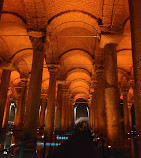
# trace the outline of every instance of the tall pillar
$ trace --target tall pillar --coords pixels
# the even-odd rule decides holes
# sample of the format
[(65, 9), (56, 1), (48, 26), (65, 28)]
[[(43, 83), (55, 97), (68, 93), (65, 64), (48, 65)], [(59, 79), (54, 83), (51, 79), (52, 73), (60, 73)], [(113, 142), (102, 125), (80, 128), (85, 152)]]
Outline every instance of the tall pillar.
[(92, 114), (93, 114), (92, 117), (93, 117), (92, 124), (92, 131), (95, 131), (95, 121), (96, 123), (95, 116), (96, 115), (95, 112), (96, 99), (96, 95), (97, 91), (96, 93), (97, 86), (97, 82), (96, 81), (92, 81), (94, 82), (92, 83), (94, 88), (94, 92), (92, 94), (92, 107), (93, 105)]
[(63, 99), (62, 108), (62, 112), (61, 125), (61, 131), (66, 131), (66, 104), (67, 94), (67, 90), (65, 89), (63, 89)]
[(56, 116), (55, 125), (55, 129), (56, 131), (60, 131), (61, 129), (61, 125), (62, 111), (62, 107), (63, 93), (63, 87), (64, 81), (57, 81), (58, 83), (57, 99), (57, 107)]
[(128, 110), (129, 122), (129, 131), (133, 130), (132, 129), (132, 118), (131, 111), (132, 103), (128, 103), (127, 108), (128, 106)]
[(89, 107), (89, 126), (91, 130), (92, 128), (92, 123), (93, 119), (92, 114), (92, 104), (90, 104)]
[(73, 118), (72, 113), (72, 101), (70, 97), (69, 104), (69, 128), (72, 128), (73, 122), (72, 116)]
[(9, 94), (7, 97), (6, 106), (5, 107), (3, 120), (2, 124), (2, 128), (6, 130), (8, 126), (9, 115), (9, 111), (11, 103), (11, 99)]
[(96, 96), (97, 100), (96, 102), (97, 106), (98, 118), (98, 133), (101, 137), (105, 137), (106, 135), (106, 127), (107, 127), (106, 123), (106, 119), (105, 104), (104, 94), (105, 86), (104, 74), (103, 69), (103, 65), (101, 64), (96, 64), (95, 67), (95, 69), (97, 77), (97, 89)]
[[(45, 37), (43, 34), (42, 37), (31, 37), (30, 36), (33, 47), (33, 57), (31, 74), (29, 86), (28, 97), (27, 96), (26, 108), (24, 124), (24, 138), (25, 140), (31, 138), (36, 138), (39, 119), (39, 111), (40, 103), (41, 87), (42, 77), (43, 67), (43, 63), (45, 55), (44, 47)], [(38, 32), (37, 33), (38, 35)]]
[(105, 72), (105, 102), (106, 110), (107, 128), (107, 136), (110, 143), (114, 146), (122, 144), (123, 140), (123, 132), (121, 123), (122, 117), (121, 113), (120, 100), (118, 86), (117, 69), (117, 65), (115, 45), (113, 44), (109, 44), (105, 46), (104, 51)]
[(45, 117), (46, 104), (47, 102), (46, 103), (47, 99), (47, 95), (42, 95), (42, 99), (41, 108), (40, 116), (39, 127), (41, 131), (44, 127)]
[(129, 0), (130, 19), (131, 25), (131, 31), (132, 47), (133, 65), (134, 74), (135, 86), (135, 112), (136, 126), (137, 134), (139, 135), (138, 140), (139, 138), (139, 150), (138, 157), (141, 157), (141, 105), (141, 70), (141, 35), (141, 8), (140, 10), (141, 2), (138, 0)]
[(74, 105), (73, 100), (72, 98), (70, 103), (71, 109), (71, 119), (72, 127), (74, 127)]
[(56, 72), (58, 68), (57, 66), (53, 65), (49, 66), (48, 65), (48, 70), (50, 74), (49, 83), (48, 101), (47, 106), (47, 112), (45, 126), (45, 138), (46, 136), (49, 140), (51, 137), (53, 130), (54, 132), (54, 127), (55, 111), (55, 99), (56, 83)]
[(3, 70), (1, 79), (0, 92), (0, 129), (1, 131), (3, 119), (5, 106), (6, 104), (7, 95), (9, 84), (10, 78), (11, 70)]
[(67, 93), (66, 104), (65, 102), (66, 106), (65, 104), (66, 108), (66, 130), (70, 129), (69, 128), (69, 111), (70, 107), (69, 109), (70, 104), (69, 106), (70, 99), (70, 95), (68, 94)]
[(21, 79), (21, 87), (18, 87), (18, 92), (16, 93), (19, 93), (17, 108), (17, 110), (14, 123), (14, 128), (15, 132), (19, 130), (21, 130), (19, 131), (23, 130), (24, 121), (25, 107), (25, 103), (26, 97), (27, 87), (26, 83), (27, 83), (26, 79)]
[[(99, 130), (98, 125), (98, 103), (97, 105), (98, 96), (96, 94), (96, 97), (95, 102), (93, 107), (94, 109), (94, 132), (97, 133), (98, 133)], [(96, 92), (97, 94), (97, 90), (96, 88)]]
[(92, 80), (92, 85), (93, 89), (92, 96), (92, 108), (93, 106), (92, 111), (92, 130), (96, 133), (98, 133), (98, 113), (97, 115), (98, 109), (96, 99), (97, 95), (96, 97), (97, 91), (97, 80), (93, 79), (95, 80)]
[(128, 90), (127, 89), (123, 89), (122, 91), (123, 97), (123, 105), (124, 117), (124, 121), (125, 135), (126, 135), (130, 132), (129, 119), (128, 106), (128, 102), (127, 98)]

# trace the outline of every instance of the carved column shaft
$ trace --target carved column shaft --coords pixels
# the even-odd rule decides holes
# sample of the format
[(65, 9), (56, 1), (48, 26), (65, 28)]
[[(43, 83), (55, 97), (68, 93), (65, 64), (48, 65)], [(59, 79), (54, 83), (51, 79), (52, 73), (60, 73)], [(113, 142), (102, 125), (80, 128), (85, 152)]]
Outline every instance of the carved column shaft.
[(27, 88), (27, 84), (26, 86), (27, 81), (25, 80), (21, 80), (21, 86), (20, 90), (18, 87), (18, 91), (20, 92), (17, 92), (19, 96), (18, 99), (17, 110), (14, 123), (14, 130), (23, 130), (24, 121), (25, 107), (26, 96)]
[(9, 115), (9, 111), (11, 103), (11, 99), (10, 96), (7, 96), (6, 107), (5, 105), (4, 115), (3, 119), (2, 126), (3, 129), (7, 129), (8, 125)]
[(54, 127), (55, 111), (55, 99), (56, 83), (56, 72), (58, 68), (54, 66), (50, 66), (49, 68), (48, 66), (49, 74), (50, 72), (49, 85), (48, 100), (47, 107), (47, 112), (45, 126), (45, 135), (49, 140), (51, 137), (53, 130), (54, 132)]
[(132, 117), (131, 113), (132, 103), (128, 103), (127, 107), (128, 105), (128, 110), (129, 122), (129, 131), (133, 130), (132, 129)]
[(67, 93), (65, 89), (63, 93), (63, 98), (62, 109), (62, 113), (61, 126), (61, 130), (64, 131), (66, 130), (66, 107)]
[(139, 157), (141, 157), (141, 106), (141, 72), (141, 38), (141, 8), (140, 10), (141, 2), (138, 0), (129, 0), (129, 9), (130, 13), (131, 31), (132, 46), (133, 64), (134, 75), (135, 85), (135, 111), (136, 125), (137, 133), (140, 137), (138, 137), (139, 141)]
[(62, 111), (62, 107), (63, 93), (63, 83), (61, 84), (62, 83), (58, 83), (57, 99), (57, 107), (56, 116), (55, 125), (55, 129), (56, 131), (60, 131), (61, 129), (61, 125)]
[(118, 86), (117, 69), (117, 65), (115, 45), (113, 44), (109, 44), (105, 46), (104, 50), (105, 74), (105, 82), (106, 80), (105, 87), (105, 100), (106, 110), (107, 128), (107, 134), (109, 141), (112, 145), (120, 145), (123, 141), (123, 132), (121, 124), (122, 117), (121, 113), (120, 100)]
[(0, 128), (1, 130), (3, 118), (5, 106), (6, 104), (7, 95), (9, 84), (11, 72), (10, 70), (3, 70), (1, 79), (0, 92)]
[(39, 110), (40, 102), (41, 88), (42, 76), (43, 68), (43, 64), (45, 53), (43, 45), (44, 43), (45, 37), (31, 37), (31, 41), (33, 46), (33, 60), (32, 65), (31, 76), (29, 85), (28, 98), (27, 96), (26, 109), (25, 117), (24, 130), (24, 138), (27, 139), (32, 138), (36, 138), (37, 133), (37, 129), (39, 121)]
[(127, 136), (128, 132), (130, 132), (129, 121), (129, 116), (128, 107), (128, 103), (127, 96), (128, 90), (124, 90), (122, 91), (123, 95), (123, 103), (124, 117), (124, 121), (125, 133)]
[(69, 103), (69, 128), (71, 128), (73, 123), (73, 121), (72, 116), (73, 118), (72, 113), (72, 100), (70, 98)]
[(46, 96), (42, 96), (42, 100), (41, 107), (40, 117), (39, 128), (42, 129), (43, 129), (45, 120), (45, 115), (46, 105), (47, 101)]
[(70, 102), (69, 94), (67, 94), (66, 103), (65, 102), (66, 106), (66, 130), (68, 130), (69, 126), (69, 113), (70, 107), (69, 102), (70, 104), (69, 100)]
[(97, 65), (95, 66), (95, 70), (97, 75), (97, 80), (96, 99), (97, 108), (98, 118), (98, 131), (99, 135), (103, 137), (104, 136), (106, 136), (106, 120), (105, 105), (105, 100), (104, 95), (105, 85), (104, 76), (104, 72), (103, 68), (104, 69), (102, 64)]

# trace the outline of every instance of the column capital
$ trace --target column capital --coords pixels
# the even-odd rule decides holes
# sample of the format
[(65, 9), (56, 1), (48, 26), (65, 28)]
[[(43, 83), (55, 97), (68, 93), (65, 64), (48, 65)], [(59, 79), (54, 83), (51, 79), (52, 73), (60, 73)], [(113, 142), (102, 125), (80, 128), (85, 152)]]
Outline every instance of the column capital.
[[(38, 35), (38, 32), (35, 33), (35, 35), (33, 35), (34, 33), (33, 34), (31, 33), (31, 36), (28, 37), (30, 38), (33, 48), (33, 51), (43, 51), (43, 45), (45, 43), (45, 36), (40, 36), (40, 35)], [(32, 31), (33, 33), (34, 31)], [(40, 33), (39, 33), (40, 34)], [(37, 34), (37, 35), (36, 34)]]
[(25, 78), (21, 78), (21, 87), (23, 87), (27, 85), (25, 84), (29, 81)]
[(129, 88), (122, 88), (121, 91), (122, 95), (127, 95), (129, 90)]
[(65, 84), (65, 80), (58, 80), (56, 81), (58, 86), (60, 84), (63, 85)]
[(46, 99), (47, 99), (48, 95), (46, 94), (41, 94), (41, 98)]
[(59, 67), (59, 64), (48, 64), (47, 67), (50, 74), (54, 74), (58, 71)]
[(132, 105), (132, 103), (130, 101), (128, 104), (128, 109), (131, 109)]
[(67, 94), (68, 93), (68, 89), (64, 88), (63, 89), (63, 94)]
[(46, 36), (46, 32), (44, 31), (37, 31), (33, 30), (29, 30), (27, 31), (29, 36), (39, 38)]

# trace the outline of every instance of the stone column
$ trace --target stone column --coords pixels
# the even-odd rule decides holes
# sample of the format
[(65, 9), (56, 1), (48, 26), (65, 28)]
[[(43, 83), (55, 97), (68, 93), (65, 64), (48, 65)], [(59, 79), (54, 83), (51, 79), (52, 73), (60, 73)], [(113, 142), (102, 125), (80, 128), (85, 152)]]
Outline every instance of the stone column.
[[(44, 45), (45, 39), (45, 37), (43, 33), (42, 36), (33, 37), (30, 37), (33, 47), (33, 60), (32, 65), (31, 76), (30, 80), (29, 87), (28, 95), (26, 105), (26, 110), (24, 124), (24, 138), (25, 140), (31, 138), (36, 138), (37, 134), (37, 130), (39, 122), (39, 111), (40, 103), (41, 87), (42, 77), (43, 67), (43, 63), (45, 55)], [(40, 36), (40, 31), (39, 34)]]
[(7, 95), (9, 84), (11, 72), (11, 70), (3, 70), (1, 79), (0, 92), (0, 129), (1, 131), (3, 119), (5, 106), (6, 104)]
[(24, 122), (25, 106), (26, 96), (27, 88), (27, 84), (26, 86), (27, 82), (26, 79), (21, 79), (21, 87), (18, 87), (18, 92), (17, 92), (19, 96), (18, 99), (17, 110), (14, 123), (14, 130), (15, 132), (19, 130), (20, 130), (20, 134), (23, 129)]
[(106, 127), (107, 127), (106, 123), (106, 119), (105, 104), (105, 100), (104, 95), (105, 85), (104, 74), (103, 70), (104, 72), (103, 68), (104, 69), (102, 64), (96, 64), (95, 67), (95, 69), (97, 77), (97, 85), (96, 100), (97, 98), (96, 102), (97, 106), (98, 118), (98, 133), (101, 137), (105, 137), (106, 135)]
[(72, 116), (73, 118), (72, 113), (72, 101), (70, 97), (69, 104), (69, 128), (72, 128), (73, 122)]
[(130, 132), (129, 119), (128, 106), (128, 102), (127, 98), (128, 90), (127, 89), (123, 89), (122, 91), (123, 99), (123, 105), (124, 117), (124, 121), (125, 135), (126, 135)]
[(94, 78), (94, 80), (92, 80), (92, 85), (93, 89), (92, 94), (92, 108), (93, 106), (92, 111), (92, 118), (93, 116), (92, 121), (92, 129), (96, 134), (98, 131), (98, 113), (97, 115), (98, 110), (96, 100), (97, 95), (96, 97), (97, 91), (97, 82)]
[(41, 132), (44, 128), (45, 116), (45, 112), (47, 104), (47, 95), (41, 95), (42, 97), (41, 108), (40, 117), (39, 126)]
[(136, 125), (137, 135), (139, 135), (138, 140), (139, 138), (139, 150), (138, 157), (141, 157), (141, 105), (141, 70), (141, 35), (141, 8), (140, 10), (141, 2), (138, 0), (129, 0), (130, 19), (131, 25), (131, 31), (132, 47), (133, 65), (134, 74), (135, 86), (135, 113)]
[(9, 111), (11, 103), (11, 99), (9, 94), (7, 97), (6, 106), (5, 107), (3, 120), (2, 125), (2, 129), (5, 129), (6, 130), (8, 126), (9, 115)]
[(62, 111), (62, 107), (63, 93), (63, 87), (64, 81), (57, 81), (58, 83), (57, 99), (57, 107), (56, 116), (55, 125), (55, 129), (56, 131), (60, 131), (61, 129), (61, 125)]
[(66, 104), (67, 94), (67, 90), (65, 89), (63, 89), (63, 99), (62, 108), (62, 112), (61, 125), (61, 131), (66, 131)]
[(71, 95), (67, 94), (66, 103), (65, 101), (66, 106), (65, 104), (66, 108), (66, 132), (69, 128), (69, 112), (70, 106), (69, 108), (70, 104), (69, 106), (70, 100), (70, 96)]
[(55, 93), (56, 89), (56, 72), (58, 68), (56, 65), (50, 65), (52, 66), (48, 66), (48, 70), (50, 74), (49, 83), (48, 101), (47, 106), (47, 112), (45, 126), (45, 138), (46, 136), (49, 140), (51, 137), (53, 130), (54, 132), (54, 127), (55, 111), (55, 95), (56, 91)]
[(88, 102), (89, 102), (88, 106), (89, 104), (89, 126), (92, 130), (92, 95), (90, 93), (90, 97)]
[(94, 82), (92, 83), (94, 88), (94, 92), (92, 94), (93, 110), (92, 111), (93, 115), (92, 128), (93, 131), (95, 131), (95, 121), (96, 123), (95, 117), (96, 113), (95, 109), (96, 105), (96, 96), (97, 90), (96, 92), (97, 88), (97, 82), (96, 81), (92, 81)]
[(129, 122), (129, 131), (133, 130), (132, 129), (132, 117), (131, 113), (132, 103), (128, 103), (127, 108), (128, 106), (128, 110)]
[(121, 145), (123, 141), (123, 132), (121, 123), (122, 117), (121, 112), (120, 101), (118, 85), (117, 70), (117, 65), (115, 45), (113, 44), (109, 44), (105, 46), (104, 50), (105, 74), (105, 99), (107, 124), (107, 137), (112, 146)]
[(73, 100), (72, 98), (70, 102), (71, 108), (71, 119), (72, 127), (74, 127), (74, 105)]
[[(94, 110), (95, 102), (95, 94), (96, 94), (94, 90), (94, 88), (91, 92), (92, 97), (91, 102), (91, 116), (92, 114), (91, 119), (92, 119), (91, 126), (92, 131), (94, 131), (94, 127), (95, 119), (94, 121), (95, 115), (95, 108)], [(90, 113), (90, 110), (89, 111)]]

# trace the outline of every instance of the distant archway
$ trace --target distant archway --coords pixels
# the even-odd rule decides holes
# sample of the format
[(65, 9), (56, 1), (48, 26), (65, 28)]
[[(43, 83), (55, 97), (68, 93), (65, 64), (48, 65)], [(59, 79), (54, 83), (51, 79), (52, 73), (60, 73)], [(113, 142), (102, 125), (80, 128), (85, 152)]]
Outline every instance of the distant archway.
[(89, 121), (89, 112), (88, 103), (86, 99), (80, 98), (78, 99), (77, 99), (75, 103), (74, 114), (74, 118), (75, 124), (79, 123), (80, 122), (84, 122), (88, 123)]

